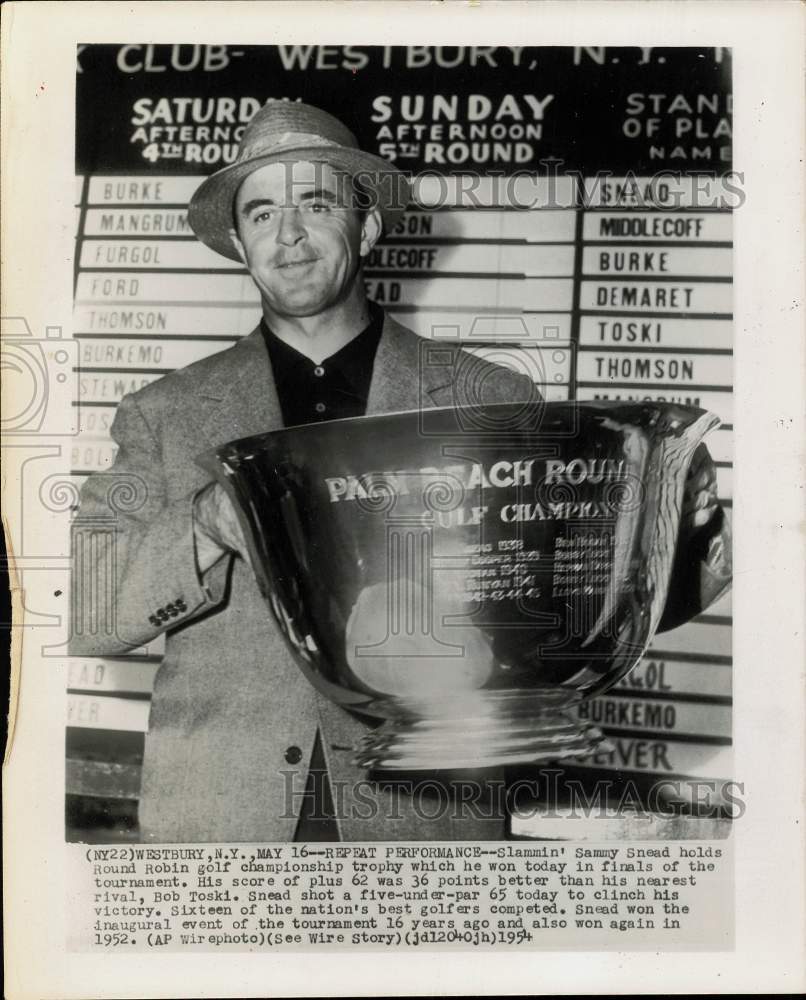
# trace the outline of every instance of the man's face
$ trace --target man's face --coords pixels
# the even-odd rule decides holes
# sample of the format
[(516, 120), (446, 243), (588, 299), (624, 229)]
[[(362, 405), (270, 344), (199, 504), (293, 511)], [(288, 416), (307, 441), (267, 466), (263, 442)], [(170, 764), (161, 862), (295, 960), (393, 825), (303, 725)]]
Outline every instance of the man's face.
[(276, 163), (259, 168), (245, 179), (236, 195), (235, 208), (237, 231), (231, 233), (233, 241), (259, 289), (265, 305), (274, 315), (296, 317), (317, 315), (348, 298), (353, 289), (362, 259), (371, 249), (380, 233), (380, 219), (372, 212), (362, 221), (357, 211), (347, 206), (349, 196), (346, 179), (327, 164), (300, 161), (292, 163)]

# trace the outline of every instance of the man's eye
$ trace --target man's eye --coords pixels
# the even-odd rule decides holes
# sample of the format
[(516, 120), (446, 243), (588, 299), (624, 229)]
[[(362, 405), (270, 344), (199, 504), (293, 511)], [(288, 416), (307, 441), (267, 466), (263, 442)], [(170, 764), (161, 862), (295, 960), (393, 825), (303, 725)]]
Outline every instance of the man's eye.
[(308, 203), (307, 207), (308, 211), (316, 214), (330, 211), (330, 204), (323, 201), (313, 201)]
[(271, 210), (267, 209), (264, 209), (254, 214), (252, 221), (257, 224), (263, 223), (269, 221), (272, 217), (273, 214)]

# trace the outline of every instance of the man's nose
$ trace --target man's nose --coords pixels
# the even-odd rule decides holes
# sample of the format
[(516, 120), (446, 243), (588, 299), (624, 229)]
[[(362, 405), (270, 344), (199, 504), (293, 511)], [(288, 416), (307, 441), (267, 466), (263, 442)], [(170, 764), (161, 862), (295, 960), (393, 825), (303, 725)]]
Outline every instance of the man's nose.
[(302, 221), (299, 208), (295, 206), (291, 206), (282, 208), (280, 215), (280, 221), (277, 236), (277, 242), (287, 246), (292, 246), (301, 240), (307, 234)]

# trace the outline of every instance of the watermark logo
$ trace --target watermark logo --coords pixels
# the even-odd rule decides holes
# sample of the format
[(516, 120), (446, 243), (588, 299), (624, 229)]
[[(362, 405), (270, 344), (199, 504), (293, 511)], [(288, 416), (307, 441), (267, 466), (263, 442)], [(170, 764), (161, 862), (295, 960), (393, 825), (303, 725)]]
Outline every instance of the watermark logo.
[(23, 317), (3, 317), (0, 321), (0, 364), (3, 382), (1, 431), (3, 436), (22, 435), (72, 436), (77, 432), (78, 408), (72, 405), (79, 397), (77, 382), (77, 344), (65, 338), (61, 326), (46, 326), (44, 336), (36, 337)]

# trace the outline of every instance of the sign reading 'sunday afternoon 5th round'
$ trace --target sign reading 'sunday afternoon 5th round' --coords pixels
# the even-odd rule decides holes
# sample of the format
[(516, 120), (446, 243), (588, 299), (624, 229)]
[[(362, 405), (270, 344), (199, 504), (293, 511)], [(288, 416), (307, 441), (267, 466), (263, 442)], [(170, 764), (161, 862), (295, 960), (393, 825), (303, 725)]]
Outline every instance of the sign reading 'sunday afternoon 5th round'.
[[(79, 342), (81, 430), (71, 455), (76, 478), (109, 466), (115, 453), (108, 431), (121, 396), (227, 346), (253, 329), (260, 311), (257, 293), (245, 270), (197, 243), (187, 224), (186, 204), (203, 177), (233, 160), (244, 125), (267, 98), (303, 99), (344, 119), (365, 148), (391, 160), (413, 176), (415, 200), (399, 225), (368, 259), (365, 276), (370, 296), (424, 337), (461, 339), (469, 349), (529, 373), (547, 399), (651, 399), (691, 403), (717, 412), (723, 425), (708, 438), (726, 504), (732, 498), (732, 216), (743, 195), (731, 162), (731, 58), (727, 49), (666, 48), (450, 46), (267, 46), (122, 44), (81, 46), (77, 55), (76, 210), (77, 229), (75, 335)], [(611, 746), (587, 763), (634, 773), (730, 777), (730, 597), (688, 626), (657, 636), (646, 659), (607, 696), (588, 706), (589, 718), (609, 732)], [(84, 753), (93, 732), (119, 732), (128, 752), (147, 727), (149, 678), (157, 661), (128, 659), (71, 664), (68, 757)]]

